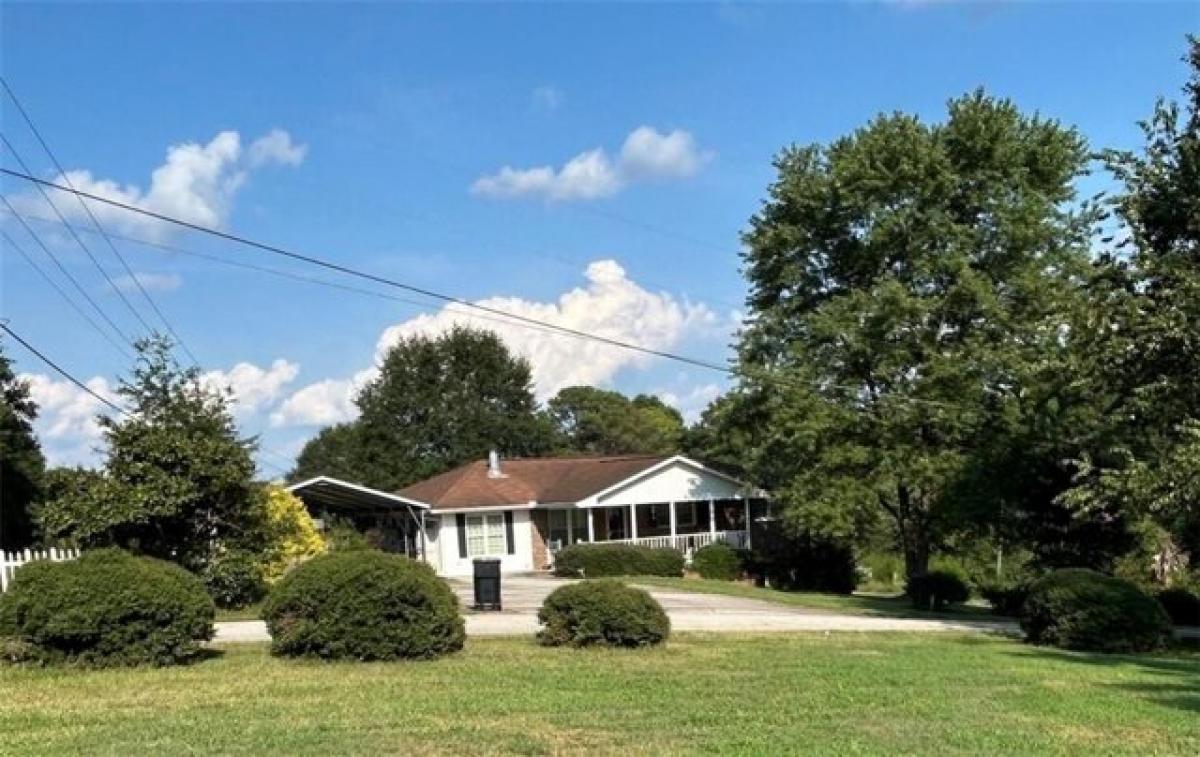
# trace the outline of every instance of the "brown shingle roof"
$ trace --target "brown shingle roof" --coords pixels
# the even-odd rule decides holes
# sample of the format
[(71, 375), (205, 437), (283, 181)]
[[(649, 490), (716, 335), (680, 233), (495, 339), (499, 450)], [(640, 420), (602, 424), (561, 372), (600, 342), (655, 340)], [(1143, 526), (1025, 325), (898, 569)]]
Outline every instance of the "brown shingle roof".
[(487, 461), (472, 462), (404, 488), (396, 494), (429, 504), (433, 510), (527, 504), (531, 502), (545, 503), (573, 503), (610, 487), (667, 459), (668, 455), (630, 456), (539, 458), (504, 460), (501, 464), (502, 478), (489, 478)]

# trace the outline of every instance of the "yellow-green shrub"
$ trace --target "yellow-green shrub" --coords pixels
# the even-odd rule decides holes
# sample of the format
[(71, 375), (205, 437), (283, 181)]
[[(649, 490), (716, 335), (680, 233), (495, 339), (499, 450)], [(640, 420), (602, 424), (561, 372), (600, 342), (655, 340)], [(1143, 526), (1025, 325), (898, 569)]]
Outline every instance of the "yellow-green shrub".
[(262, 504), (266, 546), (263, 552), (264, 559), (263, 574), (268, 582), (276, 581), (293, 566), (326, 551), (326, 542), (300, 499), (282, 487), (269, 484)]

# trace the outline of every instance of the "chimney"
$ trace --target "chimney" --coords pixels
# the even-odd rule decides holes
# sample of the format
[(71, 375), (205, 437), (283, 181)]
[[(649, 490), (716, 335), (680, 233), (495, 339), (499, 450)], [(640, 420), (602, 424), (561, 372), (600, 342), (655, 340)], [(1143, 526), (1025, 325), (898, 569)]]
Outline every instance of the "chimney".
[(488, 474), (489, 478), (498, 478), (503, 477), (500, 461), (500, 456), (496, 450), (490, 450), (488, 457)]

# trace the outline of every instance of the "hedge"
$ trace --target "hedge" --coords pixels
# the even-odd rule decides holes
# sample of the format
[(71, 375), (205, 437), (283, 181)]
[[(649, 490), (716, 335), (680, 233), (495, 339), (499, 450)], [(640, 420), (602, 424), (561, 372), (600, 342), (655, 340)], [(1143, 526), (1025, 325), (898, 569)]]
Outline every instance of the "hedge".
[(548, 596), (537, 616), (543, 627), (536, 636), (541, 644), (549, 646), (595, 646), (636, 647), (660, 644), (667, 639), (670, 629), (669, 619), (659, 603), (646, 592), (611, 579), (585, 581), (560, 587)]
[(263, 566), (259, 557), (249, 552), (238, 550), (232, 550), (212, 559), (202, 573), (202, 578), (207, 589), (217, 607), (224, 609), (240, 609), (263, 599), (267, 591), (267, 587)]
[(1151, 651), (1163, 647), (1171, 634), (1170, 620), (1160, 603), (1131, 582), (1086, 569), (1056, 570), (1032, 584), (1020, 621), (1028, 642), (1076, 650), (1115, 653)]
[(138, 557), (115, 548), (86, 552), (76, 560), (64, 562), (36, 561), (19, 569), (7, 593), (0, 596), (0, 646), (8, 660), (47, 663), (67, 663), (90, 667), (179, 664), (195, 658), (213, 634), (214, 603), (198, 578), (177, 565), (152, 558)]
[(618, 543), (579, 543), (564, 548), (555, 555), (554, 571), (557, 576), (593, 578), (619, 576), (644, 575), (678, 577), (682, 575), (684, 567), (684, 557), (679, 551), (669, 548), (656, 548)]
[(1157, 599), (1175, 625), (1200, 626), (1200, 596), (1184, 588), (1170, 588), (1161, 590), (1157, 595)]
[(740, 577), (742, 573), (742, 560), (737, 551), (724, 542), (717, 542), (705, 546), (696, 551), (692, 558), (691, 569), (704, 578), (709, 579), (732, 581)]
[(270, 591), (262, 613), (272, 638), (271, 651), (275, 655), (332, 659), (383, 660), (438, 657), (462, 649), (465, 633), (456, 595), (425, 563), (373, 550), (355, 550), (318, 556), (292, 570)]
[(743, 557), (744, 570), (760, 584), (786, 591), (812, 591), (851, 594), (857, 586), (858, 572), (853, 550), (846, 544), (805, 533), (794, 534), (780, 528), (765, 530), (761, 535), (756, 532), (754, 548)]
[(990, 603), (994, 612), (998, 614), (1010, 617), (1018, 617), (1022, 614), (1024, 605), (1030, 591), (1030, 581), (1017, 579), (1008, 581), (1000, 580), (981, 581), (976, 587), (981, 597)]

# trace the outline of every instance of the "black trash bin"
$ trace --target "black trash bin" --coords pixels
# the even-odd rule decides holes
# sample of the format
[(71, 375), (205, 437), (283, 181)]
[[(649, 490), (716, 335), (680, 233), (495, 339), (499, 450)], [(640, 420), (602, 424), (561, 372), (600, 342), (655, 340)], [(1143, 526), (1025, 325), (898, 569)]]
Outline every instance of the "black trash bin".
[(501, 610), (501, 560), (496, 558), (478, 558), (473, 560), (474, 578), (474, 610)]

